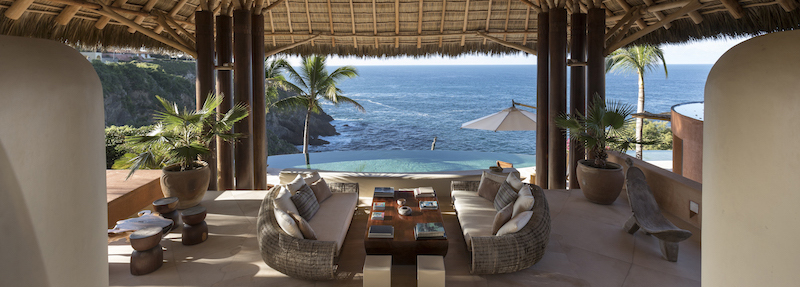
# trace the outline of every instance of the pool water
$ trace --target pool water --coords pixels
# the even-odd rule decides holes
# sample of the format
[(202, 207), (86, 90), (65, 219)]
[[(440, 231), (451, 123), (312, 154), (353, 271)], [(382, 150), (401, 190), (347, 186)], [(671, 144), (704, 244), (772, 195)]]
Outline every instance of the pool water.
[[(269, 156), (268, 161), (269, 167), (281, 169), (290, 168), (307, 168), (321, 170), (359, 172), (383, 172), (396, 173), (457, 171), (486, 169), (491, 166), (495, 166), (497, 160), (508, 162), (513, 164), (515, 168), (532, 167), (536, 165), (535, 155), (488, 152), (454, 151), (438, 150), (434, 151), (420, 150), (387, 150), (383, 151), (346, 151), (310, 153), (309, 157), (311, 164), (306, 166), (303, 154), (296, 154)], [(644, 150), (644, 161), (672, 161), (672, 150)], [(628, 151), (628, 154), (633, 155), (633, 151)]]
[(297, 154), (270, 156), (268, 162), (270, 168), (308, 168), (322, 170), (360, 172), (390, 172), (394, 173), (413, 172), (429, 172), (475, 170), (484, 169), (496, 165), (496, 161), (499, 160), (512, 163), (516, 167), (528, 167), (535, 166), (535, 156), (531, 155), (488, 152), (444, 151), (440, 150), (434, 151), (388, 150), (384, 151), (354, 151), (309, 153), (310, 166), (306, 166), (303, 154)]

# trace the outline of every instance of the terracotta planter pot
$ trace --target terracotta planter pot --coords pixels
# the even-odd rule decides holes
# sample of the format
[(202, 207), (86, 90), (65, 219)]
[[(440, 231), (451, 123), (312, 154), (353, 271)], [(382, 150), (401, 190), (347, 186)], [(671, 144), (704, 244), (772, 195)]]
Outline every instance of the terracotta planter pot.
[(625, 180), (623, 170), (621, 166), (617, 164), (609, 162), (609, 165), (613, 165), (615, 169), (605, 169), (595, 168), (588, 165), (589, 160), (580, 160), (578, 165), (576, 174), (585, 197), (591, 202), (606, 205), (612, 204), (618, 197), (622, 189)]
[(163, 194), (167, 197), (178, 197), (178, 209), (185, 209), (199, 204), (208, 188), (210, 180), (210, 170), (206, 162), (198, 161), (195, 163), (203, 166), (201, 168), (187, 171), (180, 171), (179, 164), (175, 164), (162, 168), (163, 174), (161, 178), (161, 186)]

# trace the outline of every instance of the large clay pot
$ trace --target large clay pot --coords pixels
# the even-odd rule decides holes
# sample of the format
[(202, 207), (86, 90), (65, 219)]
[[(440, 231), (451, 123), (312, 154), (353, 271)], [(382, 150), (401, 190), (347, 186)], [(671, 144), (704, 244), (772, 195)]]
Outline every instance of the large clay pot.
[(195, 164), (203, 166), (200, 168), (181, 172), (179, 164), (175, 164), (162, 168), (163, 174), (161, 178), (161, 185), (162, 191), (165, 197), (178, 197), (178, 209), (185, 209), (199, 204), (208, 188), (210, 180), (210, 170), (206, 162), (196, 161)]
[(577, 178), (584, 195), (590, 202), (607, 205), (612, 204), (618, 197), (622, 189), (624, 182), (624, 175), (622, 167), (617, 164), (609, 162), (608, 164), (614, 166), (614, 169), (604, 169), (588, 166), (589, 160), (580, 160), (577, 169)]

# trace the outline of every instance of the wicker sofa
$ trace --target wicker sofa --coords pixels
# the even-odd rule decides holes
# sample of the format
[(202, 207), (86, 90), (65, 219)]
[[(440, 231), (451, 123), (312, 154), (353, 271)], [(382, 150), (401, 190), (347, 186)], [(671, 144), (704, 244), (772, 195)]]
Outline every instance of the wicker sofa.
[(529, 185), (535, 200), (532, 210), (533, 215), (526, 225), (518, 232), (499, 236), (492, 235), (492, 224), (496, 211), (492, 202), (477, 195), (479, 181), (451, 181), (451, 195), (467, 245), (470, 256), (470, 272), (474, 274), (491, 274), (515, 272), (529, 267), (541, 260), (548, 244), (551, 225), (548, 203), (542, 189), (535, 185)]
[(291, 277), (310, 280), (334, 280), (337, 266), (335, 263), (350, 224), (358, 199), (359, 188), (357, 183), (327, 183), (333, 195), (320, 204), (320, 208), (316, 215), (308, 222), (316, 233), (318, 240), (312, 240), (293, 237), (281, 229), (275, 216), (274, 207), (274, 200), (281, 187), (279, 185), (269, 190), (260, 207), (257, 224), (257, 237), (262, 258), (268, 266)]

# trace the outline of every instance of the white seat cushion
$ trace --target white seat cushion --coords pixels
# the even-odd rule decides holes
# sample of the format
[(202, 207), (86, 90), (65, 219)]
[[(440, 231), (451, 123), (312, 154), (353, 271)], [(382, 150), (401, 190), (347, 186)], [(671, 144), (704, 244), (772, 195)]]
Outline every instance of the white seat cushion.
[(334, 241), (337, 245), (336, 255), (338, 256), (350, 225), (354, 211), (358, 201), (358, 195), (355, 193), (333, 193), (331, 197), (324, 201), (320, 206), (315, 215), (308, 222), (315, 233), (318, 241)]
[(454, 206), (458, 213), (458, 217), (468, 249), (471, 250), (471, 237), (480, 236), (492, 236), (492, 226), (497, 212), (493, 203), (479, 196), (477, 192), (456, 190), (451, 193), (454, 201)]

